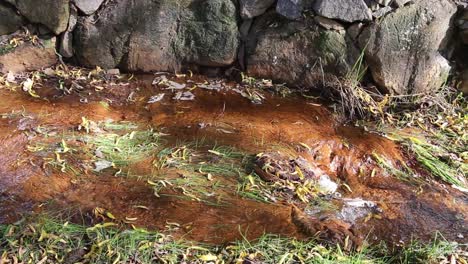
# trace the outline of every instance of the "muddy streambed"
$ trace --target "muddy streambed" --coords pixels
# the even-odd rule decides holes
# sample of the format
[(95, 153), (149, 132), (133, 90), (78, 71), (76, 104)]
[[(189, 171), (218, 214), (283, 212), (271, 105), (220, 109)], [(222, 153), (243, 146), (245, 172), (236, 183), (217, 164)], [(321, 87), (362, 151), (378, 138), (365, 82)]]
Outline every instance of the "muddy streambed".
[[(72, 221), (92, 225), (101, 222), (114, 222), (124, 227), (138, 226), (161, 231), (190, 240), (221, 244), (244, 238), (254, 239), (265, 233), (270, 233), (299, 238), (315, 236), (335, 242), (343, 242), (348, 236), (357, 244), (364, 239), (372, 243), (382, 240), (400, 244), (414, 238), (428, 240), (438, 231), (447, 239), (467, 242), (467, 195), (435, 181), (416, 184), (398, 179), (377, 165), (371, 157), (378, 155), (396, 166), (406, 163), (412, 159), (396, 143), (356, 127), (339, 125), (331, 111), (319, 102), (295, 96), (282, 97), (263, 91), (236, 91), (236, 84), (219, 83), (203, 78), (175, 77), (170, 81), (154, 81), (155, 76), (140, 76), (130, 81), (108, 82), (99, 86), (80, 87), (79, 91), (66, 91), (46, 82), (32, 95), (22, 91), (0, 90), (0, 223), (11, 223), (28, 214), (47, 214), (65, 216)], [(266, 163), (271, 172), (262, 175)], [(311, 180), (303, 173), (310, 169)], [(268, 175), (280, 178), (268, 180)]]

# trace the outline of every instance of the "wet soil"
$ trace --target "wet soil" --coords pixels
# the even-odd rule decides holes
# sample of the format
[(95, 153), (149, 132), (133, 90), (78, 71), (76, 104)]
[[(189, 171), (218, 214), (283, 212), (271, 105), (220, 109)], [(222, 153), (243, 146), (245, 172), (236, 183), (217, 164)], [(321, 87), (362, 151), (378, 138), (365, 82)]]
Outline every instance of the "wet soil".
[[(101, 90), (87, 88), (79, 94), (63, 95), (61, 91), (46, 86), (37, 91), (41, 99), (34, 98), (20, 91), (0, 90), (0, 151), (0, 223), (10, 223), (31, 212), (66, 212), (76, 221), (82, 220), (91, 224), (97, 221), (92, 214), (93, 208), (100, 207), (110, 211), (117, 219), (138, 218), (133, 223), (138, 226), (170, 232), (176, 236), (198, 241), (220, 244), (244, 238), (254, 239), (265, 233), (271, 233), (300, 238), (311, 236), (294, 222), (293, 207), (287, 202), (264, 203), (239, 197), (236, 193), (236, 181), (224, 181), (232, 191), (224, 193), (223, 202), (214, 205), (188, 199), (168, 190), (160, 197), (156, 197), (145, 179), (117, 177), (112, 173), (92, 173), (74, 175), (44, 168), (42, 160), (26, 148), (38, 139), (32, 132), (41, 127), (51, 129), (56, 133), (75, 130), (84, 117), (95, 122), (111, 119), (115, 121), (129, 121), (143, 127), (152, 127), (168, 135), (167, 144), (204, 139), (214, 144), (231, 146), (254, 155), (270, 149), (274, 146), (286, 146), (296, 154), (317, 165), (339, 184), (339, 192), (346, 198), (358, 198), (375, 203), (380, 209), (378, 217), (362, 217), (349, 224), (360, 237), (367, 237), (372, 243), (382, 240), (397, 243), (415, 238), (430, 239), (436, 231), (442, 233), (447, 239), (465, 242), (468, 236), (467, 221), (467, 195), (437, 182), (417, 186), (398, 180), (378, 167), (370, 159), (374, 152), (397, 164), (407, 161), (409, 157), (396, 143), (356, 127), (338, 124), (330, 110), (319, 103), (296, 97), (280, 98), (266, 93), (262, 104), (255, 104), (231, 90), (209, 91), (198, 88), (193, 90), (195, 101), (177, 101), (172, 99), (173, 92), (151, 84), (154, 76), (142, 76), (128, 84), (108, 84)], [(151, 104), (147, 103), (149, 97), (159, 93), (166, 93), (164, 100)], [(138, 165), (138, 171), (151, 171), (151, 162), (144, 162)], [(315, 219), (330, 218), (335, 212), (314, 216)], [(297, 207), (303, 209), (311, 205), (296, 203)], [(88, 103), (82, 103), (84, 93)], [(187, 79), (176, 79), (181, 82)]]

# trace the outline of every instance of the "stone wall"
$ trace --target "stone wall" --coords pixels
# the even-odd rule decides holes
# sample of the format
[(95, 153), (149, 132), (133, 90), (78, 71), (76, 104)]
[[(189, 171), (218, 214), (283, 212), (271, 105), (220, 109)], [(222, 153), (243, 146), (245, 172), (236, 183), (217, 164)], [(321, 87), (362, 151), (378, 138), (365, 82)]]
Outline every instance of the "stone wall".
[[(462, 63), (453, 62), (463, 50), (468, 42), (468, 14), (466, 1), (458, 0), (141, 0), (137, 1), (123, 0), (0, 0), (0, 35), (7, 35), (25, 27), (32, 33), (56, 43), (56, 48), (61, 58), (88, 67), (119, 68), (123, 70), (139, 72), (196, 70), (206, 68), (237, 68), (255, 77), (272, 79), (295, 86), (312, 87), (331, 78), (356, 78), (358, 69), (368, 68), (370, 78), (382, 91), (400, 94), (417, 93), (436, 90), (445, 81), (453, 67), (467, 67)], [(0, 51), (0, 71), (21, 70), (21, 67), (8, 66), (17, 50), (9, 51), (7, 55)], [(35, 47), (48, 55), (47, 65), (51, 63), (53, 54), (43, 44)], [(5, 36), (0, 38), (0, 46), (7, 40)]]

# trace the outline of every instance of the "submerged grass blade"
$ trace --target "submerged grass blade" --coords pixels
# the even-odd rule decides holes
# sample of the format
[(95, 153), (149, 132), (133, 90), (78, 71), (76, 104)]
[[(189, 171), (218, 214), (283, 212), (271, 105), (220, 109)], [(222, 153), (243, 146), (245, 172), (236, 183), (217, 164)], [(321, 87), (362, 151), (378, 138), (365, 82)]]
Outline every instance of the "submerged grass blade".
[(466, 184), (460, 180), (459, 173), (456, 169), (451, 166), (446, 162), (435, 156), (436, 147), (416, 140), (411, 140), (405, 144), (416, 154), (417, 160), (427, 169), (434, 175), (439, 178), (443, 181), (448, 183), (453, 184), (459, 187), (466, 188)]

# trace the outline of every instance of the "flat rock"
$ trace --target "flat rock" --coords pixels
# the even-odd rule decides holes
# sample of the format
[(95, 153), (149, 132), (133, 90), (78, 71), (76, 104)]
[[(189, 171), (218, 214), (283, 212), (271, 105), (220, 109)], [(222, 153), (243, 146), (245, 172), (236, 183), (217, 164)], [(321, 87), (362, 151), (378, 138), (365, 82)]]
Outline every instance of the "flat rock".
[(0, 72), (4, 73), (11, 72), (18, 73), (16, 72), (33, 71), (38, 70), (44, 68), (49, 67), (57, 63), (57, 57), (55, 53), (55, 44), (56, 40), (54, 38), (50, 40), (41, 41), (43, 45), (34, 45), (31, 43), (26, 43), (19, 46), (7, 53), (0, 56)]
[(363, 0), (316, 0), (314, 5), (314, 9), (317, 14), (331, 19), (335, 19), (350, 23), (358, 21), (372, 21), (372, 16), (371, 11)]
[(338, 22), (334, 20), (319, 16), (315, 16), (314, 19), (319, 25), (326, 29), (333, 30), (343, 30), (345, 29), (343, 25)]
[(275, 2), (275, 0), (241, 0), (239, 1), (240, 9), (240, 13), (242, 18), (244, 19), (248, 19), (256, 17), (265, 13), (266, 10), (272, 6)]
[(12, 33), (18, 30), (23, 24), (23, 19), (12, 8), (0, 2), (0, 35), (4, 35)]
[(87, 15), (90, 15), (96, 12), (104, 1), (105, 0), (74, 0), (74, 3), (77, 8), (82, 12)]
[(436, 90), (442, 85), (448, 75), (450, 68), (448, 61), (438, 52), (445, 48), (445, 40), (451, 26), (451, 21), (458, 8), (449, 0), (424, 0), (398, 9), (394, 12), (387, 15), (378, 23), (366, 27), (360, 36), (359, 40), (361, 48), (365, 49), (366, 59), (374, 80), (382, 90), (396, 94), (412, 94)]
[(41, 0), (39, 5), (37, 0), (16, 0), (16, 6), (22, 15), (27, 18), (30, 22), (39, 23), (45, 26), (57, 35), (58, 35), (66, 30), (68, 25), (70, 9), (69, 6), (69, 0)]

